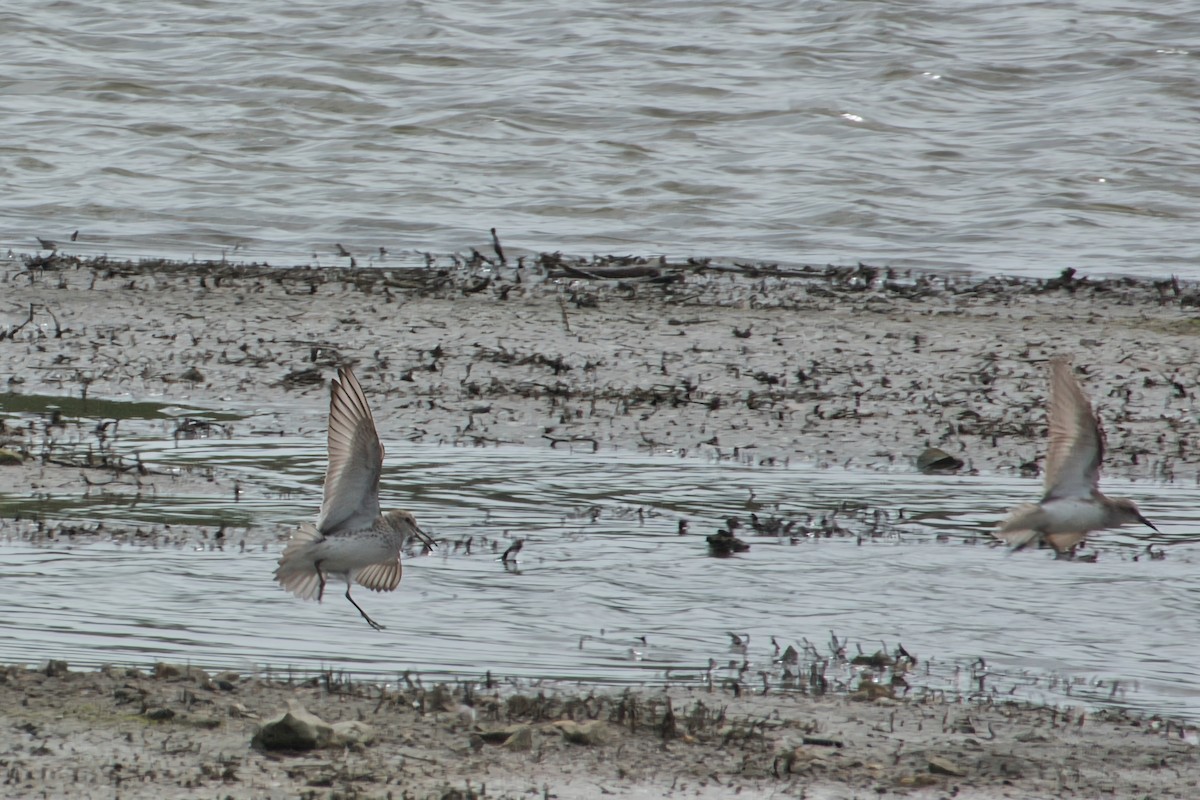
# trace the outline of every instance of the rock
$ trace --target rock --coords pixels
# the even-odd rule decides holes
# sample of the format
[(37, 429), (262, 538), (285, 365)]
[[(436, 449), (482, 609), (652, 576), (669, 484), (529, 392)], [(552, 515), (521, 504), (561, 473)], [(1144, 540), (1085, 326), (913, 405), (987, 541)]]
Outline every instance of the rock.
[(249, 711), (245, 705), (239, 702), (233, 702), (228, 708), (228, 716), (235, 718), (257, 718), (257, 714)]
[(449, 688), (444, 684), (437, 684), (429, 694), (427, 704), (432, 710), (440, 712), (457, 710), (458, 704), (454, 698)]
[(143, 715), (148, 719), (154, 721), (167, 721), (173, 719), (177, 715), (175, 711), (169, 708), (161, 707), (148, 708)]
[(955, 472), (964, 465), (963, 461), (936, 447), (929, 447), (917, 457), (916, 464), (918, 469), (923, 473), (930, 474)]
[(128, 684), (113, 689), (113, 697), (119, 703), (128, 703), (139, 702), (147, 696), (148, 692), (136, 686)]
[(334, 738), (334, 727), (307, 711), (297, 702), (289, 700), (288, 711), (262, 724), (252, 739), (252, 747), (264, 750), (309, 750), (329, 745)]
[(513, 695), (506, 700), (506, 713), (509, 718), (529, 716), (534, 711), (535, 701), (527, 696), (521, 695)]
[(966, 777), (966, 771), (959, 767), (950, 760), (936, 756), (930, 756), (927, 760), (929, 772), (931, 773), (956, 777)]
[(45, 674), (49, 677), (60, 677), (70, 673), (68, 662), (64, 660), (50, 660), (45, 669)]
[(515, 752), (527, 752), (531, 750), (533, 745), (532, 727), (527, 725), (522, 726), (505, 740), (502, 746), (506, 749)]
[(0, 448), (0, 466), (18, 466), (23, 464), (23, 459), (19, 453), (13, 450), (4, 448)]
[(895, 693), (893, 686), (878, 683), (866, 675), (863, 675), (857, 690), (850, 695), (850, 699), (860, 701), (874, 701), (882, 699), (894, 699)]
[(479, 735), (485, 743), (494, 744), (502, 744), (508, 740), (511, 736), (521, 729), (528, 726), (521, 723), (515, 723), (499, 728), (490, 730), (480, 731)]
[(563, 736), (566, 742), (589, 746), (605, 745), (614, 740), (615, 735), (612, 729), (605, 723), (599, 720), (594, 720), (581, 724), (568, 720), (561, 720), (553, 723)]
[(364, 746), (372, 743), (375, 739), (376, 734), (372, 726), (364, 722), (353, 720), (335, 723), (332, 725), (333, 733), (331, 744), (335, 746)]
[(211, 716), (187, 717), (186, 722), (193, 727), (204, 730), (211, 730), (220, 727), (221, 723), (221, 719)]
[(884, 669), (894, 664), (894, 659), (882, 650), (880, 650), (871, 655), (861, 654), (855, 656), (851, 661), (852, 665), (868, 666), (878, 670)]
[(735, 553), (744, 552), (750, 550), (750, 545), (737, 537), (730, 531), (720, 528), (717, 533), (706, 537), (710, 555), (722, 558), (731, 556)]
[(803, 747), (790, 747), (783, 752), (776, 758), (776, 768), (783, 766), (783, 771), (787, 773), (803, 773), (815, 767), (824, 765), (825, 757), (821, 754)]
[(154, 668), (154, 675), (157, 680), (176, 680), (185, 679), (193, 681), (198, 685), (205, 688), (212, 688), (212, 680), (206, 671), (198, 667), (177, 665), (165, 662), (157, 662)]
[(222, 691), (231, 692), (237, 690), (237, 686), (242, 677), (236, 672), (230, 671), (224, 671), (212, 677), (213, 685)]
[(154, 671), (155, 678), (162, 680), (174, 679), (182, 676), (185, 668), (164, 662), (159, 662), (155, 664)]

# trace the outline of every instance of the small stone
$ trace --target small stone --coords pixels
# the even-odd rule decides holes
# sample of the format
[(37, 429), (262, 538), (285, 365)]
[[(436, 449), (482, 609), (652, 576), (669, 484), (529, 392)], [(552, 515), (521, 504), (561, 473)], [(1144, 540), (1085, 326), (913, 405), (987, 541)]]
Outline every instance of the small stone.
[(128, 685), (124, 685), (113, 690), (113, 697), (119, 703), (128, 703), (139, 702), (147, 695), (146, 691), (134, 686)]
[(776, 767), (782, 766), (785, 773), (807, 773), (811, 768), (821, 765), (825, 759), (822, 755), (806, 748), (797, 746), (788, 748), (777, 756)]
[(480, 731), (479, 735), (485, 743), (494, 744), (502, 744), (508, 740), (511, 736), (521, 729), (529, 726), (520, 723), (515, 723), (500, 728), (489, 730)]
[(950, 760), (936, 756), (930, 756), (927, 760), (929, 772), (931, 773), (956, 777), (965, 777), (966, 771), (959, 767)]
[(209, 730), (218, 728), (221, 724), (221, 720), (217, 718), (208, 716), (198, 716), (196, 717), (189, 717), (187, 720), (188, 724), (199, 729)]
[(148, 719), (154, 721), (165, 721), (173, 719), (177, 715), (175, 711), (169, 708), (161, 707), (148, 708), (143, 715)]
[(332, 741), (334, 733), (332, 726), (306, 710), (297, 702), (289, 700), (288, 711), (262, 724), (252, 739), (252, 746), (258, 749), (271, 750), (309, 750), (327, 745)]
[(878, 683), (866, 675), (863, 675), (857, 690), (850, 695), (851, 700), (864, 701), (874, 701), (884, 699), (893, 699), (895, 695), (895, 691), (892, 686)]
[(186, 667), (184, 675), (200, 687), (212, 689), (214, 685), (212, 680), (206, 670), (196, 667)]
[(45, 674), (49, 677), (60, 677), (70, 673), (68, 662), (64, 660), (50, 660), (45, 669)]
[(257, 715), (247, 709), (245, 705), (239, 702), (233, 702), (228, 708), (229, 717), (240, 718), (257, 718)]
[(607, 724), (599, 720), (594, 720), (581, 724), (568, 720), (562, 720), (554, 723), (563, 736), (565, 741), (576, 744), (591, 746), (608, 744), (615, 738), (612, 730)]
[(887, 668), (894, 664), (894, 659), (882, 650), (880, 650), (871, 655), (861, 654), (855, 656), (851, 661), (852, 665), (868, 666), (880, 670)]
[(449, 688), (444, 684), (437, 684), (429, 695), (427, 705), (435, 711), (453, 711), (457, 710), (458, 704), (453, 697)]
[(13, 450), (4, 448), (0, 448), (0, 466), (18, 466), (23, 464), (23, 459), (19, 453)]
[(531, 750), (533, 745), (532, 726), (525, 725), (521, 727), (505, 740), (502, 746), (506, 749), (515, 752), (527, 752)]
[(922, 452), (916, 460), (917, 467), (922, 473), (931, 474), (955, 472), (964, 465), (963, 461), (936, 447), (931, 447)]
[(184, 669), (180, 666), (163, 662), (159, 662), (155, 664), (154, 671), (155, 678), (162, 680), (174, 679), (180, 677), (184, 674)]
[(363, 746), (373, 743), (376, 734), (373, 727), (366, 723), (355, 720), (334, 723), (332, 727), (333, 731), (332, 746)]

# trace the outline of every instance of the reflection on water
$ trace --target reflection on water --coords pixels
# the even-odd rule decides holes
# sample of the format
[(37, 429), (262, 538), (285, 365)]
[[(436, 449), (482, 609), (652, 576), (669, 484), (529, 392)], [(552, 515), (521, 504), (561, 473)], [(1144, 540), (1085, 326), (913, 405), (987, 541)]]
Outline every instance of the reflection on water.
[[(8, 602), (0, 634), (0, 662), (63, 658), (73, 663), (179, 661), (236, 668), (336, 669), (389, 676), (409, 669), (437, 675), (551, 677), (612, 681), (654, 681), (703, 674), (714, 657), (720, 671), (729, 659), (729, 631), (750, 635), (749, 657), (755, 669), (766, 668), (772, 643), (828, 642), (830, 630), (869, 651), (899, 643), (932, 665), (922, 683), (964, 690), (962, 667), (982, 657), (994, 676), (991, 685), (1037, 700), (1060, 702), (1065, 694), (1200, 720), (1200, 680), (1195, 675), (1200, 546), (1195, 532), (1200, 489), (1109, 483), (1112, 492), (1133, 496), (1163, 532), (1150, 540), (1133, 529), (1103, 533), (1098, 564), (1056, 562), (1043, 553), (1008, 555), (980, 537), (1011, 505), (1037, 494), (1036, 482), (999, 477), (952, 477), (744, 467), (664, 457), (580, 454), (519, 448), (461, 449), (396, 444), (389, 453), (382, 489), (384, 506), (407, 506), (443, 545), (433, 556), (408, 558), (404, 582), (395, 594), (356, 593), (360, 603), (389, 629), (374, 633), (335, 590), (322, 605), (301, 603), (277, 588), (270, 577), (281, 545), (270, 535), (231, 533), (224, 551), (190, 544), (4, 546), (2, 574)], [(323, 441), (264, 438), (226, 441), (151, 441), (138, 448), (148, 464), (222, 464), (247, 487), (236, 504), (223, 488), (206, 497), (144, 497), (134, 506), (59, 500), (59, 517), (181, 524), (232, 513), (271, 534), (315, 515), (325, 461)], [(731, 559), (708, 558), (703, 538), (732, 514), (747, 520), (752, 509), (763, 520), (793, 520), (792, 537), (743, 535), (751, 551)], [(517, 569), (506, 570), (496, 553), (515, 537), (527, 540)], [(1168, 550), (1162, 561), (1139, 557), (1148, 540)], [(798, 535), (821, 526), (846, 532), (827, 539)], [(690, 520), (691, 534), (678, 536), (678, 519)]]

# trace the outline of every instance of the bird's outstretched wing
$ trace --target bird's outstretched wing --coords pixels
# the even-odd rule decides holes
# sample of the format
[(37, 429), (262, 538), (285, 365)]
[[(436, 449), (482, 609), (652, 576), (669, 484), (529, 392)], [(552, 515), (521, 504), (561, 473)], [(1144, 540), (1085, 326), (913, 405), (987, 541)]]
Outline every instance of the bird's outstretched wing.
[(384, 453), (371, 413), (360, 385), (349, 368), (341, 368), (337, 379), (332, 381), (328, 433), (328, 464), (324, 488), (324, 496), (317, 527), (321, 534), (328, 536), (370, 528), (379, 514), (379, 483)]
[(1049, 439), (1044, 478), (1044, 501), (1071, 497), (1090, 498), (1098, 483), (1100, 466), (1104, 450), (1103, 435), (1090, 404), (1074, 375), (1069, 358), (1058, 356), (1050, 360)]

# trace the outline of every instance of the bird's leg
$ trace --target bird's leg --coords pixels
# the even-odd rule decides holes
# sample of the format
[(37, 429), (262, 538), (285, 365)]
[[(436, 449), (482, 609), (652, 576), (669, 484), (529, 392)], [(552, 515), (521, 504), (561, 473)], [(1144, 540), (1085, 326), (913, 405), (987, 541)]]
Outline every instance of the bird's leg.
[(319, 603), (323, 600), (323, 595), (326, 585), (326, 580), (321, 568), (321, 561), (317, 560), (314, 565), (316, 569), (319, 581), (319, 591), (317, 599)]
[(384, 626), (374, 621), (353, 599), (350, 592), (350, 585), (348, 584), (345, 596), (360, 613), (369, 625), (376, 630), (383, 630)]

